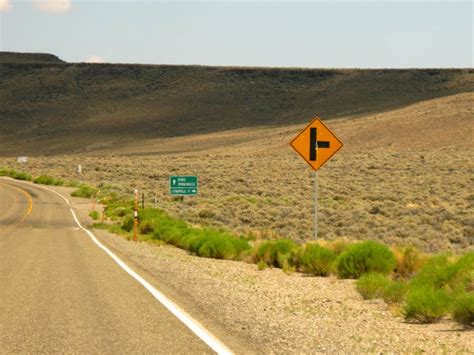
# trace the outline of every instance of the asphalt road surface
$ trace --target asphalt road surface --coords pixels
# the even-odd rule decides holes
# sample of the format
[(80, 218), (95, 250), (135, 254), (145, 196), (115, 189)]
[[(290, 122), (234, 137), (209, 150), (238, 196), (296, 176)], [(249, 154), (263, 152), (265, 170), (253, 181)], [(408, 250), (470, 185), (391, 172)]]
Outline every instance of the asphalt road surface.
[(75, 222), (67, 204), (59, 196), (35, 186), (0, 179), (0, 353), (39, 353), (176, 353), (180, 354), (213, 353), (211, 349), (165, 308), (141, 285), (123, 270), (81, 230)]

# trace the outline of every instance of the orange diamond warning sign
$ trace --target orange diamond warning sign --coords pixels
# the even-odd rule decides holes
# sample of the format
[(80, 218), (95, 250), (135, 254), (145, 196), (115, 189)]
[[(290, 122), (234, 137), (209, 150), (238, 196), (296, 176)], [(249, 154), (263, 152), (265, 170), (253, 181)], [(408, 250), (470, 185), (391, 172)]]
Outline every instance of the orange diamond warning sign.
[(343, 145), (343, 144), (322, 122), (318, 116), (312, 120), (310, 124), (293, 139), (290, 144), (313, 169), (317, 170), (337, 152)]

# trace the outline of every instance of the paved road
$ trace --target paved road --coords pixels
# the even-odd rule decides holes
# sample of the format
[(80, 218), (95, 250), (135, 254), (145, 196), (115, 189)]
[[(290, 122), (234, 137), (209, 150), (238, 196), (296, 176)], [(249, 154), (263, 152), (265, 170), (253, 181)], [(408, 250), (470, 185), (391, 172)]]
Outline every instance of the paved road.
[(37, 352), (89, 353), (212, 353), (211, 349), (178, 320), (99, 248), (91, 240), (76, 224), (66, 204), (59, 196), (38, 187), (0, 179), (0, 353)]

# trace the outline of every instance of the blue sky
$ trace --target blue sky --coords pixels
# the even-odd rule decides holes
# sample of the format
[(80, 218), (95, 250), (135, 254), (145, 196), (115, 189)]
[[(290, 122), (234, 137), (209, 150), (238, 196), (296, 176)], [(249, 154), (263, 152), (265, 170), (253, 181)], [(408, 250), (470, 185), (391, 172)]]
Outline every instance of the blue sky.
[(311, 1), (301, 2), (279, 1), (192, 2), (174, 1), (96, 1), (74, 0), (0, 0), (0, 50), (9, 51), (53, 53), (70, 62), (91, 61), (162, 64), (236, 65), (241, 66), (398, 68), (417, 67), (473, 67), (473, 5), (471, 1), (364, 1)]

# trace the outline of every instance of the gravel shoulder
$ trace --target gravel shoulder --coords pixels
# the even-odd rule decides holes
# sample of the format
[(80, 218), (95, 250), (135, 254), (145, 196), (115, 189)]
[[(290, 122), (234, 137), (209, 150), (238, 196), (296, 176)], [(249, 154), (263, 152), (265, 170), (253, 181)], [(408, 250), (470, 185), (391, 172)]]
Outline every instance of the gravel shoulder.
[[(199, 258), (171, 246), (129, 241), (121, 237), (102, 230), (93, 230), (99, 238), (164, 293), (204, 325), (237, 353), (262, 353), (281, 354), (285, 353), (388, 352), (470, 353), (474, 347), (474, 338), (472, 330), (464, 330), (447, 318), (436, 324), (423, 325), (406, 323), (401, 317), (394, 316), (382, 300), (364, 301), (356, 291), (354, 281), (333, 278), (309, 277), (299, 273), (288, 275), (277, 269), (258, 270), (255, 265), (239, 262)], [(85, 225), (92, 223), (87, 215), (91, 207), (91, 202), (83, 199), (69, 198)], [(66, 188), (55, 188), (58, 192), (67, 193)]]

